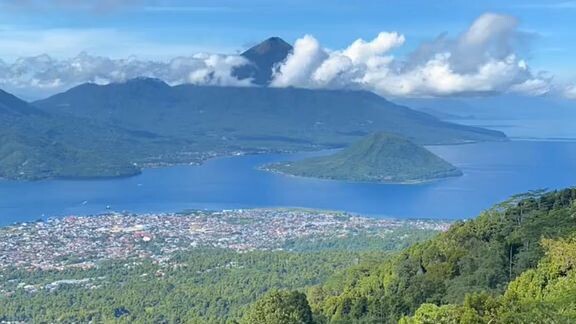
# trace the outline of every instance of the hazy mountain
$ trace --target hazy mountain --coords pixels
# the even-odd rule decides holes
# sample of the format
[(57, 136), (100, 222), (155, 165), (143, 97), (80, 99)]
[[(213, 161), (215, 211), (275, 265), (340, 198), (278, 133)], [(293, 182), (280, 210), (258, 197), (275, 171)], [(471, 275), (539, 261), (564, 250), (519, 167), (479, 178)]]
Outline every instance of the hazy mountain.
[(251, 63), (251, 64), (240, 67), (234, 70), (233, 75), (240, 79), (252, 78), (254, 84), (261, 85), (268, 85), (272, 79), (273, 70), (274, 66), (284, 61), (293, 50), (293, 47), (282, 39), (277, 37), (272, 37), (240, 54)]
[(311, 158), (299, 161), (274, 164), (266, 167), (266, 169), (299, 176), (327, 179), (368, 182), (399, 183), (419, 182), (441, 178), (463, 175), (458, 169), (422, 147), (400, 137), (384, 133), (375, 133), (364, 138), (341, 151), (329, 156)]
[(152, 79), (137, 79), (124, 83), (105, 85), (86, 84), (34, 104), (45, 111), (64, 113), (101, 122), (118, 127), (201, 143), (210, 143), (210, 148), (232, 147), (236, 149), (267, 150), (289, 150), (310, 148), (344, 146), (370, 133), (382, 131), (403, 136), (419, 144), (451, 144), (478, 141), (505, 140), (505, 135), (499, 132), (444, 122), (432, 116), (390, 102), (370, 92), (358, 91), (342, 91), (255, 87), (247, 88), (225, 87), (206, 87), (187, 85), (171, 87), (161, 81)]

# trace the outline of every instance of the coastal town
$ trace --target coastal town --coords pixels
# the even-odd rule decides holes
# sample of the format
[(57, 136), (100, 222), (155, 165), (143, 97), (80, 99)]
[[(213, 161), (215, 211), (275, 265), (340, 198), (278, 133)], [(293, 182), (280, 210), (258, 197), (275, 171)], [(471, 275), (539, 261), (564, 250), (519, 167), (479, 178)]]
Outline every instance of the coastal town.
[(166, 261), (177, 252), (198, 248), (223, 248), (242, 252), (256, 250), (287, 250), (286, 243), (298, 240), (319, 240), (360, 236), (377, 236), (390, 235), (401, 229), (444, 231), (451, 225), (448, 221), (382, 219), (362, 217), (346, 213), (296, 209), (251, 209), (249, 210), (193, 211), (179, 213), (147, 214), (140, 215), (115, 213), (93, 216), (53, 218), (45, 221), (22, 223), (0, 228), (0, 269), (17, 268), (29, 270), (49, 270), (60, 271), (70, 268), (88, 269), (97, 266), (98, 262), (109, 260), (136, 259), (150, 259), (156, 262)]

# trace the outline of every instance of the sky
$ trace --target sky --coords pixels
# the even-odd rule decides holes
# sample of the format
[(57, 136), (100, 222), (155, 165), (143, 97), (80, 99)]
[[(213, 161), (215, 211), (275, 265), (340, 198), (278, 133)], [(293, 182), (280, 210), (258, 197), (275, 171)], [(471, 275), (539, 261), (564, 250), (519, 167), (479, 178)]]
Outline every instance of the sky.
[[(0, 87), (19, 92), (26, 88), (36, 88), (38, 96), (61, 90), (81, 81), (106, 82), (155, 69), (151, 75), (167, 76), (172, 83), (185, 82), (235, 84), (225, 78), (207, 81), (207, 76), (216, 70), (223, 73), (241, 61), (229, 57), (270, 36), (278, 36), (292, 43), (300, 43), (302, 61), (295, 58), (280, 69), (282, 73), (275, 82), (276, 86), (326, 87), (361, 87), (386, 95), (461, 95), (467, 93), (518, 91), (538, 93), (550, 92), (576, 99), (576, 62), (573, 58), (576, 48), (576, 0), (485, 0), (481, 1), (455, 0), (306, 0), (187, 0), (0, 0), (0, 74)], [(103, 58), (114, 60), (116, 70), (73, 77), (54, 75), (65, 73), (76, 63), (69, 61), (82, 53), (91, 60), (83, 63), (97, 69), (93, 57), (100, 57), (99, 66), (104, 66)], [(379, 40), (382, 46), (365, 59), (354, 58), (345, 52), (359, 39), (377, 43), (380, 32), (386, 34)], [(463, 51), (465, 34), (471, 30), (475, 22), (479, 22), (476, 32), (492, 33), (491, 40), (478, 47), (469, 46)], [(175, 58), (194, 57), (194, 61), (178, 62), (178, 66), (186, 65), (186, 75), (174, 75), (174, 66), (150, 66), (149, 61), (169, 62)], [(420, 80), (424, 75), (441, 78), (450, 84), (443, 87), (427, 84)], [(482, 51), (491, 58), (481, 62), (464, 62), (468, 56), (475, 56), (475, 51)], [(21, 65), (14, 64), (23, 57), (34, 57), (42, 54), (50, 55)], [(436, 49), (418, 62), (415, 57), (422, 54), (423, 44)], [(495, 75), (491, 70), (502, 61), (508, 72)], [(385, 44), (384, 36), (398, 35), (394, 44)], [(220, 56), (206, 55), (198, 59), (198, 53), (225, 54)], [(408, 67), (416, 64), (428, 67), (417, 70)], [(403, 85), (402, 89), (392, 89), (392, 83)], [(447, 52), (450, 58), (437, 57)], [(470, 66), (482, 72), (470, 72)], [(542, 91), (544, 81), (549, 87)], [(360, 50), (371, 50), (369, 45)], [(140, 62), (137, 69), (133, 61)]]

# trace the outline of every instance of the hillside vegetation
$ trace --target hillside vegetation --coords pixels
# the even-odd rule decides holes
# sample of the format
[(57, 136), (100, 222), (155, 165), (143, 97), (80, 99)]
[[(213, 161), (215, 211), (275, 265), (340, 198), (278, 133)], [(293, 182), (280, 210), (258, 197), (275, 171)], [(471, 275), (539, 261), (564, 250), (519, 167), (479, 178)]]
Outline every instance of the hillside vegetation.
[(426, 242), (419, 243), (388, 260), (362, 264), (333, 277), (323, 284), (308, 291), (308, 300), (315, 315), (314, 323), (323, 323), (445, 323), (568, 323), (576, 321), (576, 303), (574, 298), (576, 283), (576, 240), (576, 188), (543, 194), (536, 192), (517, 196), (472, 220), (455, 224), (450, 230)]

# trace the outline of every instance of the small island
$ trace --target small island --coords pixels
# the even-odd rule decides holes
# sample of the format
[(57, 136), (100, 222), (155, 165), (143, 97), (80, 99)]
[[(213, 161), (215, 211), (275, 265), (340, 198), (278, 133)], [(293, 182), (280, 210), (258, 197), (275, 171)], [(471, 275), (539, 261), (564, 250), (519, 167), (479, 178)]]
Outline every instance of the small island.
[(302, 160), (272, 164), (264, 166), (264, 170), (297, 176), (325, 179), (362, 182), (391, 183), (401, 184), (418, 183), (449, 177), (461, 176), (462, 172), (457, 168), (424, 148), (400, 136), (379, 132), (366, 137), (346, 148), (332, 155), (312, 158)]

